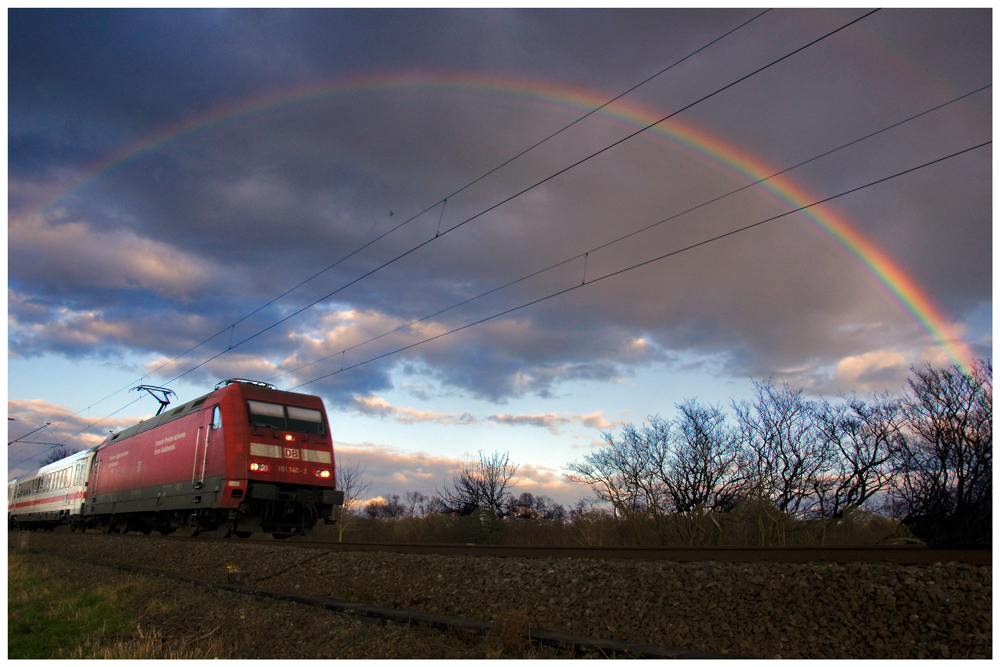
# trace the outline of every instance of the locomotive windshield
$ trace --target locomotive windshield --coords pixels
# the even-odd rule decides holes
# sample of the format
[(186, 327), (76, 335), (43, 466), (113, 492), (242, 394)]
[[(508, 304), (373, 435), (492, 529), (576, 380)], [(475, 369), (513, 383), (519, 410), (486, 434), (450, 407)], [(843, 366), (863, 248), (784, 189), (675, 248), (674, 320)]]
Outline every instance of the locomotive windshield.
[(326, 434), (321, 411), (307, 408), (249, 400), (247, 400), (250, 425), (255, 426), (266, 427), (283, 430), (320, 435)]

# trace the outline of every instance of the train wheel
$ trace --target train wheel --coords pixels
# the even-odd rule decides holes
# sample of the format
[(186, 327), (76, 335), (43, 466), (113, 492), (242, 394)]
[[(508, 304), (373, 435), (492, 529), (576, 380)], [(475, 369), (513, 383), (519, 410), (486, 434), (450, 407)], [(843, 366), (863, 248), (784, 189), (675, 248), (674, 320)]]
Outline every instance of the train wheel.
[(234, 534), (237, 537), (241, 539), (247, 539), (251, 537), (252, 533), (248, 531), (235, 531)]

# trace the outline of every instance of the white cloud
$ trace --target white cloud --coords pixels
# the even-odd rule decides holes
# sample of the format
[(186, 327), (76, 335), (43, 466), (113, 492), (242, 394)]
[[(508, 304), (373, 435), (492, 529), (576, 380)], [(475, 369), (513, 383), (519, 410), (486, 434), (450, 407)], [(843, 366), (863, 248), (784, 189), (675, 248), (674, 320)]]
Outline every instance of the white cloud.
[(390, 404), (383, 398), (375, 396), (354, 396), (354, 405), (358, 412), (363, 414), (378, 415), (391, 418), (403, 423), (431, 422), (443, 424), (462, 425), (469, 425), (479, 423), (473, 414), (467, 412), (456, 414), (450, 414), (433, 411), (424, 411), (402, 406), (394, 406)]
[(860, 355), (847, 357), (839, 361), (836, 366), (836, 377), (843, 387), (851, 391), (862, 392), (884, 389), (887, 384), (897, 387), (901, 385), (901, 381), (908, 373), (909, 363), (907, 355), (899, 350), (879, 350)]
[(10, 222), (8, 229), (8, 245), (11, 268), (21, 279), (34, 279), (72, 284), (75, 290), (91, 288), (107, 288), (125, 290), (144, 290), (166, 298), (187, 302), (210, 284), (211, 273), (204, 258), (195, 256), (166, 243), (140, 236), (126, 227), (104, 232), (87, 222), (52, 221), (37, 215)]
[(612, 422), (603, 417), (603, 411), (597, 411), (592, 413), (581, 415), (574, 414), (540, 413), (514, 415), (502, 413), (488, 415), (487, 420), (500, 424), (514, 426), (530, 426), (546, 428), (557, 434), (562, 433), (560, 426), (571, 424), (579, 424), (586, 427), (606, 430), (625, 422), (620, 421)]

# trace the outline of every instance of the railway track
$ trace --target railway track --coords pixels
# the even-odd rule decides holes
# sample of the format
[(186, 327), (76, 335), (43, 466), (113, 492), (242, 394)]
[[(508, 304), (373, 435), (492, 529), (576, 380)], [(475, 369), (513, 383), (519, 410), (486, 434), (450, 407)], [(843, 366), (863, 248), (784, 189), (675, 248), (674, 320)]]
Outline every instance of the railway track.
[[(516, 558), (540, 558), (616, 560), (666, 560), (682, 562), (711, 561), (757, 563), (878, 563), (882, 562), (903, 565), (927, 565), (937, 563), (956, 562), (974, 565), (992, 565), (992, 548), (929, 548), (925, 546), (824, 547), (818, 546), (739, 547), (641, 547), (621, 546), (599, 547), (569, 546), (508, 546), (480, 545), (338, 542), (306, 539), (272, 540), (261, 538), (248, 540), (231, 540), (235, 543), (264, 543), (295, 548), (323, 549), (335, 552), (384, 552), (408, 554)], [(172, 542), (191, 540), (195, 541), (220, 539), (212, 534), (197, 537), (141, 535), (131, 533), (117, 536), (126, 539), (168, 540)]]
[(804, 563), (822, 562), (841, 563), (874, 563), (883, 562), (908, 565), (931, 564), (942, 562), (961, 562), (976, 565), (992, 565), (992, 549), (936, 549), (906, 546), (874, 547), (571, 547), (456, 545), (342, 543), (304, 540), (284, 542), (290, 546), (328, 549), (332, 551), (374, 551), (413, 554), (480, 556), (522, 558), (583, 558), (609, 560), (668, 560), (684, 562), (694, 561)]
[[(14, 533), (8, 540), (13, 547), (167, 571), (181, 575), (303, 598), (303, 603), (360, 614), (371, 612), (392, 623), (428, 623), (445, 630), (462, 619), (475, 623), (503, 620), (511, 613), (524, 614), (530, 627), (571, 634), (569, 639), (552, 636), (550, 641), (611, 653), (665, 657), (679, 648), (742, 656), (818, 658), (991, 656), (991, 574), (989, 550), (944, 550), (908, 547), (869, 549), (706, 549), (477, 547), (469, 545), (357, 544), (318, 541), (92, 534)], [(585, 642), (597, 638), (646, 642), (647, 648)], [(363, 601), (389, 611), (338, 606)], [(532, 630), (532, 638), (546, 637), (541, 630)], [(272, 595), (231, 589), (246, 595)]]

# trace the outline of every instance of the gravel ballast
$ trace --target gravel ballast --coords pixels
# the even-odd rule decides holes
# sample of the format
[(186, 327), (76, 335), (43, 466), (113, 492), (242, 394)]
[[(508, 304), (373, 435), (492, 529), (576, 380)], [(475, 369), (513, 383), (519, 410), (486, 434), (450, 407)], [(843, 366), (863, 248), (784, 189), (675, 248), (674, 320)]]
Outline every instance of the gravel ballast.
[(257, 541), (142, 539), (97, 534), (11, 533), (12, 545), (103, 561), (148, 567), (227, 582), (238, 568), (243, 585), (358, 601), (378, 606), (418, 610), (489, 621), (524, 612), (530, 626), (580, 635), (762, 658), (992, 658), (992, 568), (951, 562), (936, 565), (747, 563), (502, 558), (329, 551), (286, 547)]

